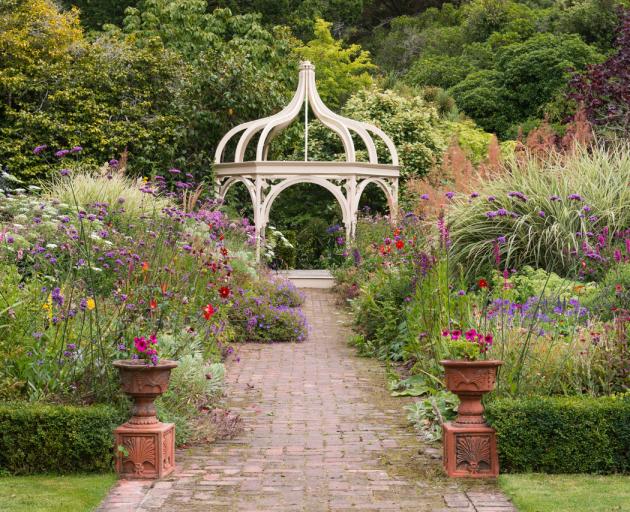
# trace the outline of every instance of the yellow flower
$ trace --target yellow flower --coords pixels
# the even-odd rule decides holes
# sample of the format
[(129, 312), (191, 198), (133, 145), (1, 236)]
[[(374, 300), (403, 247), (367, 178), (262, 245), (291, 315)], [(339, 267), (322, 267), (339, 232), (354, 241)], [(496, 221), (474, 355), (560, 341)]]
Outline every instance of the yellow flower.
[(52, 315), (53, 317), (52, 310), (52, 296), (50, 293), (48, 297), (46, 304), (45, 302), (41, 308), (48, 312), (48, 315), (49, 321), (52, 321)]
[(90, 298), (87, 299), (86, 304), (87, 309), (91, 311), (92, 310), (95, 308), (95, 303), (94, 299), (90, 297)]

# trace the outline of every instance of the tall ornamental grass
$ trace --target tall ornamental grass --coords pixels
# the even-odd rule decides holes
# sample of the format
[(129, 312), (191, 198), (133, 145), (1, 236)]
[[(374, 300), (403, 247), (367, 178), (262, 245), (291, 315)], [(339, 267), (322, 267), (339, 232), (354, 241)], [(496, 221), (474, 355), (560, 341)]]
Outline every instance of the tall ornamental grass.
[(111, 207), (119, 217), (129, 220), (137, 219), (141, 215), (148, 215), (159, 214), (165, 208), (174, 206), (175, 202), (171, 199), (155, 194), (148, 194), (144, 189), (147, 184), (144, 179), (133, 179), (128, 177), (112, 168), (104, 167), (98, 173), (88, 169), (77, 169), (67, 176), (55, 175), (47, 182), (42, 184), (46, 197), (67, 204), (84, 208), (97, 203), (103, 203)]
[(500, 240), (501, 259), (511, 268), (520, 268), (527, 265), (566, 275), (575, 265), (575, 255), (583, 250), (585, 241), (595, 233), (599, 234), (606, 225), (609, 238), (630, 226), (630, 144), (625, 143), (609, 148), (595, 145), (590, 148), (577, 147), (567, 154), (552, 153), (543, 159), (529, 155), (513, 157), (505, 163), (505, 172), (498, 177), (481, 181), (478, 185), (481, 195), (456, 195), (448, 212), (453, 262), (466, 269), (468, 277), (478, 275), (493, 262), (495, 241)]

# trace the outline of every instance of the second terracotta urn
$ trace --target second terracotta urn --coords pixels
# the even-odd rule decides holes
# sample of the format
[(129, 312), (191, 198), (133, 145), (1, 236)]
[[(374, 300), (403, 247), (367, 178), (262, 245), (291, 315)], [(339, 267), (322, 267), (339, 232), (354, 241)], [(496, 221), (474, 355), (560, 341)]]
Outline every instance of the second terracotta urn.
[(465, 360), (444, 360), (440, 362), (445, 369), (446, 385), (447, 389), (457, 395), (460, 400), (456, 421), (445, 423), (443, 427), (444, 467), (449, 477), (485, 478), (498, 476), (499, 470), (495, 430), (486, 424), (483, 414), (484, 408), (481, 399), (484, 394), (494, 389), (498, 367), (502, 364), (502, 361), (492, 360), (469, 361)]

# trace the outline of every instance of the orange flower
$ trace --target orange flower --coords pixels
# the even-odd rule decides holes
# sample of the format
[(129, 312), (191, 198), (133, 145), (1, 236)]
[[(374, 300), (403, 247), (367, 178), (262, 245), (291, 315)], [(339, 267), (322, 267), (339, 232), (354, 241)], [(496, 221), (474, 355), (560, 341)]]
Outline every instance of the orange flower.
[(149, 270), (149, 263), (147, 261), (143, 261), (145, 262), (142, 262), (142, 271), (145, 272)]
[(206, 320), (210, 320), (215, 313), (216, 311), (214, 307), (210, 304), (207, 304), (203, 309), (203, 313), (204, 317)]
[(161, 288), (162, 294), (165, 295), (167, 291), (168, 286), (167, 283), (162, 283)]
[(151, 310), (155, 310), (157, 308), (158, 304), (156, 299), (154, 298), (150, 300), (150, 308)]

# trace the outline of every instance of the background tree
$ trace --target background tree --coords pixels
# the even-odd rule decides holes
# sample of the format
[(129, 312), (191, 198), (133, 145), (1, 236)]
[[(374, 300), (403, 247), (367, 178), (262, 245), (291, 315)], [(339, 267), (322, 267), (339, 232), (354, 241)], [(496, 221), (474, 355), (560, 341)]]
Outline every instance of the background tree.
[(584, 73), (575, 75), (570, 83), (569, 92), (569, 98), (577, 103), (582, 105), (589, 120), (593, 124), (604, 134), (611, 133), (616, 136), (627, 137), (630, 129), (630, 9), (623, 13), (620, 25), (617, 31), (617, 38), (615, 44), (617, 52), (606, 61), (600, 64), (591, 65)]
[(354, 44), (344, 48), (342, 41), (334, 38), (330, 31), (331, 24), (322, 19), (318, 18), (315, 23), (315, 38), (307, 43), (296, 48), (296, 53), (303, 59), (313, 62), (316, 67), (316, 74), (319, 93), (325, 103), (332, 108), (339, 108), (353, 92), (371, 85), (373, 80), (368, 72), (377, 68), (371, 61), (369, 53), (361, 49), (359, 45)]

